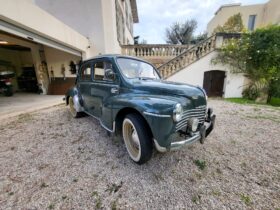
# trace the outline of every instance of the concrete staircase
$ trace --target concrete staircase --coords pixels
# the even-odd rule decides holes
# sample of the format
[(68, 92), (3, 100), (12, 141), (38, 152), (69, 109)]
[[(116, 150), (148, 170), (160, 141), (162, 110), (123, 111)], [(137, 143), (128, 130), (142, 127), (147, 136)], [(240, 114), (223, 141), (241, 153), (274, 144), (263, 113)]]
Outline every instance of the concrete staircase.
[(127, 55), (139, 57), (152, 63), (157, 67), (162, 77), (166, 79), (186, 68), (188, 66), (196, 62), (205, 56), (209, 54), (219, 48), (230, 39), (235, 39), (240, 37), (239, 33), (230, 34), (222, 33), (218, 33), (206, 39), (195, 45), (190, 46), (188, 45), (156, 45), (158, 44), (150, 45), (122, 45), (122, 54)]
[(162, 65), (158, 67), (158, 69), (162, 77), (165, 79), (180, 71), (185, 68), (189, 65), (197, 61), (204, 56), (205, 56), (215, 50), (216, 44), (216, 35), (214, 35), (192, 47), (188, 49), (184, 52), (172, 59)]

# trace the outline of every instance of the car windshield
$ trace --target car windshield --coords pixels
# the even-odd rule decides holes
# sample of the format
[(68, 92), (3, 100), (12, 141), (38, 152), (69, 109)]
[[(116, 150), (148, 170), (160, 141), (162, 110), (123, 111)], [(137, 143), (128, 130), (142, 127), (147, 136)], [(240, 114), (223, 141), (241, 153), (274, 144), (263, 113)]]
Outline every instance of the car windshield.
[(125, 77), (132, 79), (132, 78), (149, 79), (160, 79), (160, 78), (157, 72), (153, 66), (145, 62), (133, 59), (125, 58), (118, 58), (117, 61), (120, 67), (121, 72), (125, 75)]

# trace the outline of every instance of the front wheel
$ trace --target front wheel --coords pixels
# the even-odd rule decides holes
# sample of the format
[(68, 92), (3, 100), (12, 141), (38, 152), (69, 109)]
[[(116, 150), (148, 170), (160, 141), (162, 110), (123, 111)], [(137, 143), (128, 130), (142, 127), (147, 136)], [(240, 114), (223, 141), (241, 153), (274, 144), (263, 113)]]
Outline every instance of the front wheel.
[(125, 118), (122, 125), (122, 133), (126, 148), (132, 160), (138, 164), (142, 164), (148, 161), (152, 156), (153, 149), (152, 138), (149, 128), (147, 124), (141, 116), (137, 114), (128, 114)]

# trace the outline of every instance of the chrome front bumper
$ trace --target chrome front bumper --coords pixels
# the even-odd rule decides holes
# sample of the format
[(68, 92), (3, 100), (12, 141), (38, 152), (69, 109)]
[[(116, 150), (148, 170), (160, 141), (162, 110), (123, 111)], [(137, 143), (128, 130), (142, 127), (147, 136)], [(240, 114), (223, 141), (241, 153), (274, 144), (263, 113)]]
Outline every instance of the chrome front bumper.
[(197, 141), (200, 141), (201, 144), (203, 144), (206, 138), (212, 131), (214, 127), (216, 118), (216, 115), (213, 115), (207, 119), (203, 126), (201, 126), (200, 130), (197, 132), (192, 135), (194, 136), (188, 137), (188, 138), (181, 141), (172, 142), (170, 147), (168, 148), (162, 147), (158, 144), (156, 140), (154, 140), (155, 145), (156, 149), (160, 152), (165, 152), (169, 150), (176, 150), (186, 145), (189, 145)]
[(171, 144), (170, 150), (175, 150), (181, 148), (182, 146), (189, 145), (197, 141), (200, 141), (201, 144), (203, 144), (207, 136), (210, 134), (214, 127), (216, 118), (216, 115), (212, 115), (206, 122), (203, 126), (202, 125), (200, 129), (198, 132), (194, 133), (194, 135), (186, 139), (181, 141), (173, 142)]

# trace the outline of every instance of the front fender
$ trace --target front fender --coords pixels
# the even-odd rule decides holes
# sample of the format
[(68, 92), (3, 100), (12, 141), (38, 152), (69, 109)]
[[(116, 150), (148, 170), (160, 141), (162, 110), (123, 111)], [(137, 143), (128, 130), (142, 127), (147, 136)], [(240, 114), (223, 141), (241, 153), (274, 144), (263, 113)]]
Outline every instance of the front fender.
[(73, 87), (69, 89), (68, 90), (65, 95), (66, 103), (67, 106), (69, 103), (69, 98), (70, 96), (74, 98), (75, 95), (78, 95), (78, 89), (75, 87)]
[(81, 94), (80, 96), (78, 89), (76, 87), (72, 87), (74, 88), (69, 89), (66, 94), (65, 97), (66, 101), (66, 105), (70, 104), (69, 103), (69, 97), (72, 97), (73, 99), (75, 110), (78, 112), (83, 112), (84, 110), (83, 106), (81, 105), (83, 105), (83, 101), (81, 99)]
[(132, 108), (138, 111), (144, 117), (148, 124), (152, 132), (154, 139), (156, 139), (160, 146), (165, 147), (169, 147), (171, 143), (169, 140), (170, 135), (173, 131), (175, 125), (172, 116), (175, 105), (181, 102), (179, 101), (184, 99), (177, 96), (177, 97), (164, 96), (148, 95), (143, 95), (127, 94), (123, 95), (118, 95), (118, 97), (114, 97), (110, 103), (112, 105), (113, 115), (113, 119), (115, 119), (119, 111), (125, 108)]

